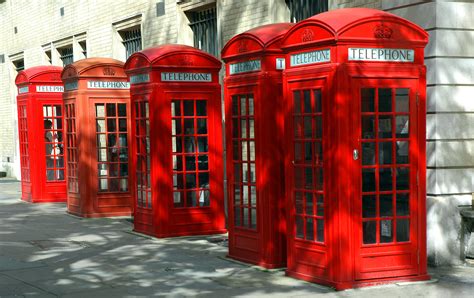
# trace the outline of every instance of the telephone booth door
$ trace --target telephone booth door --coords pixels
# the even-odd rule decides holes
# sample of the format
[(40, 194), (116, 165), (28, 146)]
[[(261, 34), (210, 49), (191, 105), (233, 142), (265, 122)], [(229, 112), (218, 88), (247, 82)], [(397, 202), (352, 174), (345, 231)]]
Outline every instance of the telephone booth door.
[(328, 202), (328, 190), (326, 178), (329, 172), (326, 152), (328, 131), (327, 119), (328, 115), (326, 104), (327, 91), (325, 78), (313, 79), (289, 84), (289, 92), (292, 98), (287, 101), (290, 118), (286, 118), (288, 135), (292, 141), (288, 142), (291, 161), (291, 165), (287, 167), (287, 195), (290, 199), (288, 208), (288, 246), (292, 248), (288, 258), (288, 270), (292, 272), (298, 272), (303, 275), (312, 275), (322, 279), (328, 278), (329, 274), (327, 227), (327, 210), (325, 202)]
[(352, 79), (352, 95), (354, 99), (352, 107), (354, 140), (358, 140), (353, 149), (353, 157), (356, 166), (353, 172), (354, 186), (353, 210), (355, 221), (355, 279), (366, 279), (413, 275), (418, 272), (419, 256), (418, 233), (419, 213), (424, 211), (419, 208), (418, 187), (419, 173), (418, 169), (420, 165), (417, 153), (420, 148), (418, 122), (418, 79)]

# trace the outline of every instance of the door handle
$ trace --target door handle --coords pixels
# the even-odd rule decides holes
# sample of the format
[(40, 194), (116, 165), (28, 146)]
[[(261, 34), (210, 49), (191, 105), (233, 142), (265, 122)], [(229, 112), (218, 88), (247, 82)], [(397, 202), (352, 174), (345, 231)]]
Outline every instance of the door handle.
[(358, 160), (359, 158), (359, 151), (356, 149), (354, 149), (353, 152), (353, 160)]

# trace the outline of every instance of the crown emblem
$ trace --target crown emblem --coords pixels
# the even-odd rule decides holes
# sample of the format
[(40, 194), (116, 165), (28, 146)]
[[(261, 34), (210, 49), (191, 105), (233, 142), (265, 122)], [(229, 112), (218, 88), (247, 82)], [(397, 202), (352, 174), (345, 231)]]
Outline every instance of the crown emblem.
[(248, 44), (244, 41), (240, 41), (238, 45), (238, 52), (241, 53), (246, 52), (248, 50), (247, 45)]
[(392, 37), (393, 31), (392, 29), (384, 25), (379, 25), (375, 27), (374, 32), (374, 37), (377, 38), (388, 39)]
[(109, 67), (105, 67), (103, 70), (103, 73), (104, 75), (113, 76), (115, 75), (115, 71), (114, 69)]
[(314, 39), (314, 33), (313, 31), (309, 29), (305, 29), (302, 33), (301, 38), (302, 36), (302, 42), (306, 42), (313, 41)]

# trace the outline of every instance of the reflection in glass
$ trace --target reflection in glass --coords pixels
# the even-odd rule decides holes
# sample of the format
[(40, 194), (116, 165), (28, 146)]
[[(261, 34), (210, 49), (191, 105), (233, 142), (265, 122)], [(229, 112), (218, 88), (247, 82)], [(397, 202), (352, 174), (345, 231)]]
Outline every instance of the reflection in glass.
[(379, 164), (391, 164), (392, 162), (392, 142), (380, 142), (379, 145)]
[(243, 185), (242, 192), (243, 190), (242, 197), (242, 204), (246, 206), (248, 205), (249, 201), (249, 186), (247, 185)]
[(362, 144), (362, 165), (371, 165), (375, 164), (375, 143), (371, 142), (372, 143), (365, 142), (363, 143)]
[(255, 183), (256, 181), (255, 165), (255, 163), (251, 163), (250, 166), (250, 179), (251, 177), (250, 181), (251, 183)]
[(381, 138), (391, 138), (392, 136), (392, 117), (390, 116), (379, 116), (378, 127), (378, 137)]
[(252, 207), (256, 207), (257, 203), (256, 196), (257, 198), (257, 193), (256, 186), (250, 186), (250, 203)]
[(241, 121), (241, 138), (247, 138), (247, 120), (243, 119)]
[(180, 116), (181, 116), (180, 101), (174, 100), (173, 99), (171, 106), (171, 113), (173, 117)]
[(100, 132), (104, 132), (106, 131), (105, 126), (105, 120), (97, 120), (97, 130), (95, 131)]
[(173, 119), (172, 122), (172, 135), (182, 134), (181, 133), (181, 121), (178, 119)]
[(371, 244), (376, 243), (376, 221), (365, 221), (367, 222), (363, 222), (363, 243), (366, 244)]
[(199, 187), (202, 188), (209, 188), (209, 173), (207, 172), (203, 172), (205, 173), (199, 173), (198, 178), (199, 176)]
[(392, 200), (393, 198), (391, 194), (387, 194), (389, 195), (380, 195), (379, 206), (380, 204), (380, 215), (381, 217), (392, 216), (393, 214), (393, 207)]
[(396, 108), (396, 112), (409, 112), (409, 89), (407, 88), (397, 88), (395, 92)]
[(240, 111), (240, 115), (242, 116), (247, 114), (246, 109), (246, 99), (247, 98), (243, 97), (241, 99)]
[(314, 214), (313, 205), (313, 197), (312, 193), (307, 192), (306, 194), (305, 192), (306, 209), (306, 214), (308, 215), (312, 215)]
[(407, 141), (400, 141), (396, 142), (396, 163), (399, 164), (408, 164), (409, 162), (409, 142)]
[(249, 96), (248, 94), (248, 99), (249, 111), (249, 115), (253, 115), (254, 113), (254, 101), (253, 96), (251, 93)]
[(106, 136), (105, 134), (98, 134), (97, 137), (97, 147), (103, 147), (101, 148), (107, 147)]
[(207, 105), (205, 100), (197, 100), (196, 103), (196, 115), (199, 116), (206, 116), (207, 114)]
[(183, 100), (183, 112), (184, 116), (193, 116), (194, 114), (194, 101), (192, 100)]
[(371, 139), (375, 138), (375, 128), (374, 126), (375, 120), (374, 116), (362, 116), (362, 138), (365, 139)]
[(396, 119), (396, 137), (399, 138), (408, 138), (409, 136), (409, 116), (397, 116)]
[(380, 223), (380, 242), (383, 243), (393, 242), (392, 224), (392, 220), (381, 220)]
[(119, 119), (119, 131), (126, 132), (127, 130), (127, 119)]
[(381, 112), (391, 112), (392, 110), (392, 98), (391, 89), (383, 88), (379, 88), (378, 91), (379, 91), (378, 98), (379, 99), (378, 104), (378, 111)]
[(407, 193), (397, 193), (396, 198), (396, 212), (397, 216), (408, 216), (409, 214), (409, 194)]
[(249, 145), (250, 161), (255, 161), (255, 142), (250, 140)]
[(242, 226), (248, 226), (249, 224), (249, 212), (248, 208), (244, 208), (242, 209), (243, 213), (243, 219)]
[(108, 103), (107, 105), (106, 103), (106, 113), (107, 117), (115, 117), (116, 115), (116, 105), (112, 103)]
[(251, 120), (250, 118), (249, 123), (249, 138), (253, 138), (255, 137), (254, 128), (254, 120)]
[(362, 196), (362, 217), (365, 218), (372, 218), (376, 217), (376, 199), (375, 195), (366, 195)]
[(393, 186), (392, 179), (392, 169), (390, 168), (380, 168), (379, 171), (379, 187), (380, 191), (392, 190)]
[(194, 173), (187, 173), (186, 176), (186, 189), (196, 188), (197, 184), (196, 183), (196, 174)]
[(126, 109), (126, 104), (118, 104), (118, 116), (121, 117), (125, 117), (127, 116)]
[(183, 207), (184, 203), (184, 192), (178, 191), (180, 192), (173, 192), (173, 199), (174, 207)]
[(192, 153), (196, 152), (196, 148), (195, 139), (194, 137), (190, 137), (186, 136), (185, 138), (184, 136), (184, 145), (185, 153)]
[(397, 219), (396, 237), (398, 242), (406, 242), (410, 240), (410, 236), (409, 219)]
[(375, 110), (375, 89), (373, 88), (362, 88), (361, 91), (361, 111), (364, 112), (374, 112)]
[(248, 153), (247, 146), (247, 142), (243, 142), (241, 143), (242, 145), (242, 160), (247, 161), (248, 159)]
[(206, 155), (198, 155), (198, 169), (201, 170), (208, 170), (208, 156)]
[(185, 156), (185, 160), (186, 168), (187, 171), (191, 171), (196, 169), (195, 156), (193, 155), (189, 156)]
[(256, 223), (257, 217), (256, 210), (257, 209), (253, 208), (251, 210), (251, 219), (250, 228), (255, 229), (256, 227)]
[[(207, 120), (205, 119), (197, 119), (197, 134), (207, 134)], [(238, 136), (238, 133), (237, 134)]]
[(317, 216), (324, 216), (324, 199), (323, 195), (316, 194), (317, 200)]
[(184, 134), (187, 135), (193, 135), (194, 133), (194, 119), (184, 119)]
[(396, 189), (399, 190), (408, 190), (409, 188), (409, 169), (407, 168), (397, 168), (396, 171)]
[(96, 104), (96, 116), (97, 118), (101, 118), (105, 117), (105, 108), (103, 104)]

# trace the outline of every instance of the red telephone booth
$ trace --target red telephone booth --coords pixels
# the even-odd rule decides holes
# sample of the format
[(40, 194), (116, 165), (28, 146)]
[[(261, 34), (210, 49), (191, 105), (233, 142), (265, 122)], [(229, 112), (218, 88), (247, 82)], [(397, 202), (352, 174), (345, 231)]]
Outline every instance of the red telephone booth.
[(133, 167), (136, 171), (136, 178), (133, 184), (136, 195), (134, 214), (134, 229), (139, 232), (157, 237), (166, 237), (205, 234), (225, 233), (225, 225), (223, 191), (222, 127), (220, 86), (218, 76), (222, 64), (215, 57), (194, 48), (182, 45), (165, 45), (136, 52), (127, 60), (125, 68), (131, 83), (132, 116), (134, 141), (132, 152)]
[(130, 118), (130, 107), (129, 84), (123, 69), (123, 63), (117, 60), (106, 58), (87, 58), (66, 66), (61, 74), (65, 89), (63, 96), (65, 110), (67, 177), (67, 192), (68, 212), (81, 217), (98, 217), (129, 216), (131, 212), (131, 195), (129, 183), (131, 174), (129, 170)]
[(18, 88), (17, 106), (18, 112), (21, 176), (22, 200), (34, 203), (57, 202), (66, 202), (66, 189), (63, 144), (63, 107), (62, 98), (63, 86), (60, 76), (62, 68), (51, 66), (39, 66), (27, 69), (18, 73), (15, 81)]
[(336, 10), (314, 16), (295, 25), (283, 38), (283, 47), (287, 55), (284, 82), (286, 106), (286, 180), (288, 220), (288, 275), (342, 289), (401, 280), (410, 281), (429, 279), (426, 269), (425, 111), (426, 95), (424, 50), (429, 35), (419, 27), (395, 15), (378, 10), (357, 8)]
[(282, 77), (285, 61), (285, 57), (280, 47), (282, 37), (295, 24), (281, 23), (258, 27), (233, 37), (222, 50), (222, 58), (226, 62), (225, 99), (226, 113), (227, 183), (229, 219), (228, 223), (229, 237), (229, 257), (269, 268), (285, 267), (286, 263), (286, 223), (284, 209), (285, 195), (284, 191), (283, 154), (284, 143), (283, 137), (284, 126), (283, 122)]

